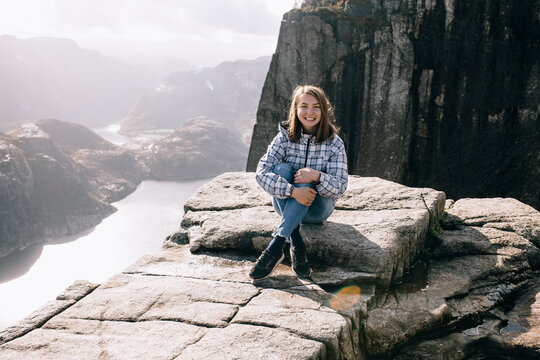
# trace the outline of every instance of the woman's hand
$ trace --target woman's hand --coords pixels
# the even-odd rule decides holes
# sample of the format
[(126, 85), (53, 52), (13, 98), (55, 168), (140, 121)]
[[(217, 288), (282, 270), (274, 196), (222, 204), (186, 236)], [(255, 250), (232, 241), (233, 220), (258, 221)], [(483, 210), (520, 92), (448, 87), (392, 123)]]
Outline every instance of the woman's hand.
[(294, 183), (309, 183), (316, 182), (320, 177), (320, 172), (311, 168), (307, 167), (299, 170), (295, 173), (294, 178)]
[(311, 206), (315, 198), (317, 193), (314, 189), (307, 187), (294, 187), (291, 195), (296, 201), (305, 206)]

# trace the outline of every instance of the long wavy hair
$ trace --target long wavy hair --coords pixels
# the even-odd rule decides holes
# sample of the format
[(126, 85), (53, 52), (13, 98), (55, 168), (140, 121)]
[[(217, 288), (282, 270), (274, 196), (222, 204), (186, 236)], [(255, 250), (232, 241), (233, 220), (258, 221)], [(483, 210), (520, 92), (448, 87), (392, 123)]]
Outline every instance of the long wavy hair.
[(297, 115), (298, 105), (299, 100), (302, 95), (308, 94), (314, 97), (320, 105), (321, 111), (321, 115), (319, 123), (316, 125), (314, 131), (316, 143), (321, 143), (332, 137), (339, 132), (339, 128), (334, 124), (334, 113), (333, 108), (326, 95), (322, 89), (318, 87), (310, 85), (298, 85), (292, 93), (288, 118), (284, 125), (288, 130), (288, 135), (291, 141), (296, 142), (300, 141), (302, 130), (302, 125)]

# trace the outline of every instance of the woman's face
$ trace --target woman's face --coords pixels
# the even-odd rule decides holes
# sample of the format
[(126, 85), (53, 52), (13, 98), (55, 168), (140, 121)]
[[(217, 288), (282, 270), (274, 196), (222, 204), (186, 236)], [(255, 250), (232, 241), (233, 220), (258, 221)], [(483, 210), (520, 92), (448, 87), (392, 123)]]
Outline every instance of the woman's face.
[(320, 122), (321, 116), (321, 109), (320, 105), (315, 97), (309, 94), (304, 94), (299, 97), (297, 108), (297, 115), (303, 127), (304, 131), (308, 133), (312, 133), (316, 125)]

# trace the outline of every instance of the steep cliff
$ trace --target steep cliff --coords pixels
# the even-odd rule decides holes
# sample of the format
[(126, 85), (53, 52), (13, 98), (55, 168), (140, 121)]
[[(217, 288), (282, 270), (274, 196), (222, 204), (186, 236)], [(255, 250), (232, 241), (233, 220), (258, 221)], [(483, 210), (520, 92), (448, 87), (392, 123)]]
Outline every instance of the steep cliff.
[(414, 1), (351, 0), (347, 1), (305, 1), (301, 9), (292, 10), (284, 15), (276, 51), (273, 57), (260, 100), (247, 166), (247, 170), (254, 170), (259, 159), (277, 131), (277, 123), (285, 118), (291, 91), (298, 84), (309, 83), (323, 87), (332, 101), (348, 152), (350, 173), (366, 176), (377, 176), (412, 186), (427, 186), (444, 190), (451, 198), (501, 196), (514, 197), (539, 209), (540, 202), (540, 144), (538, 140), (540, 133), (540, 3), (531, 0), (519, 1), (501, 0), (493, 1), (451, 0)]

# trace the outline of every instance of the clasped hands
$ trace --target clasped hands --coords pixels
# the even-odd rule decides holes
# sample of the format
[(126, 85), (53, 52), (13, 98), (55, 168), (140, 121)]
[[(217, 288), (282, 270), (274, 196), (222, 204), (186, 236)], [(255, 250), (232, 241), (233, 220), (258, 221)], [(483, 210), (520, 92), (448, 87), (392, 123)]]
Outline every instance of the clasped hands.
[[(294, 186), (291, 195), (292, 197), (301, 204), (305, 206), (310, 206), (313, 202), (316, 196), (317, 192), (313, 189), (309, 187), (298, 187)], [(320, 172), (311, 168), (307, 167), (299, 170), (295, 173), (294, 178), (294, 184), (310, 183), (318, 181), (320, 177)]]

